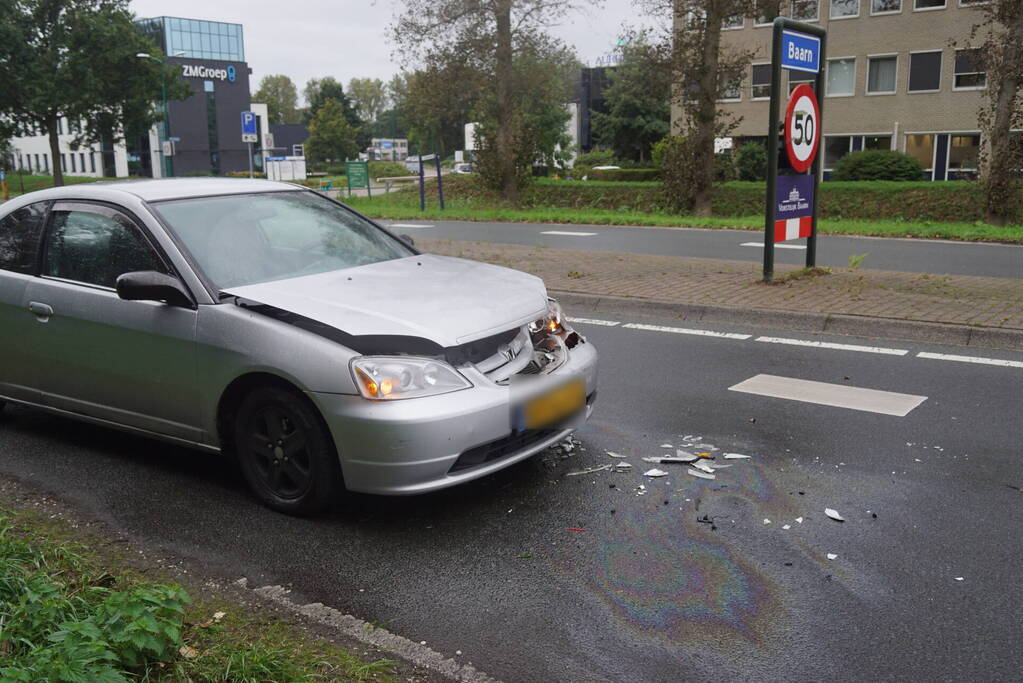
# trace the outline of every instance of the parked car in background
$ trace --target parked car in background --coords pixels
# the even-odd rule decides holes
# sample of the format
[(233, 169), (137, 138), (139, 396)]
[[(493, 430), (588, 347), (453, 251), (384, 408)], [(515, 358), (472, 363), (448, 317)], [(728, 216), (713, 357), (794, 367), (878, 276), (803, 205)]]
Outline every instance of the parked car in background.
[(0, 206), (0, 407), (9, 401), (207, 451), (235, 453), (249, 486), (267, 506), (289, 513), (307, 513), (327, 506), (346, 489), (379, 494), (416, 494), (476, 479), (523, 460), (570, 434), (590, 415), (596, 394), (596, 351), (567, 321), (538, 278), (509, 268), (421, 253), (410, 243), (339, 203), (295, 185), (244, 179), (171, 179), (73, 185), (27, 194)]
[(452, 172), (458, 174), (469, 174), (473, 173), (473, 168), (471, 163), (467, 162), (455, 162), (452, 168)]

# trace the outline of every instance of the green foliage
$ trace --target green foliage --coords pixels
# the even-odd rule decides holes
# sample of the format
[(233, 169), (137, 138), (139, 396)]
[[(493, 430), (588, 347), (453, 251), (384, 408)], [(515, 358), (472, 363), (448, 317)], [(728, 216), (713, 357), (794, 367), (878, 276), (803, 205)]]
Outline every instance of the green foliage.
[(737, 150), (734, 160), (734, 165), (738, 181), (765, 181), (767, 173), (767, 151), (764, 144), (754, 142), (745, 144)]
[(316, 112), (309, 124), (309, 137), (305, 144), (305, 153), (313, 162), (324, 161), (332, 161), (336, 162), (357, 157), (359, 150), (355, 131), (344, 114), (342, 104), (333, 99), (327, 99)]
[(590, 166), (615, 165), (615, 154), (613, 150), (607, 149), (596, 148), (589, 152), (577, 155), (574, 161), (575, 165)]
[(378, 116), (384, 109), (387, 102), (387, 94), (385, 85), (381, 79), (365, 78), (352, 78), (348, 85), (348, 93), (361, 119), (368, 123), (375, 122)]
[[(396, 177), (412, 175), (403, 163), (386, 161), (369, 161), (369, 172), (371, 178)], [(425, 173), (435, 173), (435, 167), (430, 163), (423, 168)]]
[(612, 181), (653, 181), (660, 180), (662, 175), (661, 169), (648, 169), (593, 169), (589, 172), (588, 177), (593, 180)]
[(720, 184), (732, 181), (736, 179), (736, 170), (734, 161), (730, 152), (726, 151), (715, 154), (714, 160), (715, 168), (715, 182)]
[(258, 89), (252, 96), (253, 101), (267, 104), (269, 122), (273, 124), (280, 124), (299, 123), (301, 119), (297, 107), (297, 88), (287, 75), (279, 74), (270, 74), (262, 78)]
[(306, 108), (302, 112), (302, 122), (309, 125), (321, 107), (329, 100), (334, 100), (340, 104), (344, 117), (356, 134), (356, 142), (359, 149), (363, 149), (369, 144), (370, 138), (363, 126), (363, 122), (352, 103), (351, 99), (346, 93), (341, 83), (331, 76), (327, 76), (319, 79), (314, 78), (309, 80), (303, 90), (303, 94), (307, 104)]
[(917, 181), (923, 179), (923, 169), (916, 159), (906, 154), (897, 151), (883, 150), (864, 150), (850, 153), (839, 160), (834, 170), (833, 179), (841, 181), (887, 180), (885, 181)]
[(684, 136), (669, 136), (664, 138), (659, 152), (661, 160), (664, 202), (671, 210), (682, 212), (692, 210), (696, 199), (693, 189), (697, 187), (698, 177), (702, 172), (697, 161), (699, 157), (699, 151), (691, 139)]

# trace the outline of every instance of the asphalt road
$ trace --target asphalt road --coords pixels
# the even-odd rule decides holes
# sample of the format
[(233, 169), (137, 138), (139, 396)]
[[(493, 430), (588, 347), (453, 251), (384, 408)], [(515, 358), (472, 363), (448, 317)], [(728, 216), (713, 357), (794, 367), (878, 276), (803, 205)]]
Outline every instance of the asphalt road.
[[(607, 226), (512, 223), (410, 221), (390, 221), (395, 232), (430, 238), (478, 241), (522, 245), (542, 245), (555, 248), (737, 260), (760, 262), (763, 257), (763, 232), (709, 229), (618, 227)], [(1000, 277), (1023, 277), (1023, 246), (934, 240), (835, 236), (823, 235), (818, 238), (817, 266), (848, 267), (850, 255), (867, 254), (861, 266), (868, 269)], [(806, 239), (786, 242), (775, 250), (776, 263), (804, 265), (806, 257), (805, 247)], [(543, 234), (552, 232), (577, 234)]]
[[(311, 520), (287, 518), (260, 507), (247, 495), (233, 467), (220, 459), (9, 406), (0, 417), (0, 473), (32, 483), (157, 550), (189, 558), (218, 575), (292, 587), (294, 601), (324, 602), (453, 656), (507, 681), (852, 680), (1017, 680), (1023, 661), (1019, 562), (1023, 554), (1023, 491), (1020, 414), (1023, 366), (986, 365), (920, 357), (918, 352), (977, 356), (1023, 363), (1023, 354), (714, 326), (711, 331), (754, 335), (745, 339), (623, 327), (628, 322), (679, 327), (683, 324), (622, 315), (614, 327), (578, 323), (601, 352), (602, 376), (597, 411), (579, 435), (582, 446), (566, 457), (550, 451), (489, 478), (440, 494), (400, 499), (353, 496), (331, 515)], [(820, 395), (843, 398), (847, 386), (927, 397), (903, 417), (730, 391), (729, 387), (762, 373), (839, 385)], [(686, 434), (719, 448), (717, 462), (733, 465), (708, 482), (686, 475), (680, 465), (660, 465), (670, 476), (648, 479), (642, 457), (668, 452), (661, 444), (684, 446)], [(760, 335), (906, 350), (900, 355), (757, 341)], [(567, 474), (615, 462), (604, 450), (627, 454), (633, 473)], [(751, 460), (722, 460), (725, 452), (752, 454)], [(826, 506), (843, 514), (845, 523), (827, 518)]]

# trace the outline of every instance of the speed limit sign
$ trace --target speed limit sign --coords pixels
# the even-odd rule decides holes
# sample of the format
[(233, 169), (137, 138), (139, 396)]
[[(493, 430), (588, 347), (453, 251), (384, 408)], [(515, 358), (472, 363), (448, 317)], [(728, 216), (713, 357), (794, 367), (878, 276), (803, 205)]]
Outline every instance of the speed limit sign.
[(787, 155), (793, 169), (800, 173), (806, 172), (811, 166), (818, 150), (820, 135), (820, 112), (816, 96), (812, 88), (806, 84), (800, 84), (793, 90), (787, 106), (784, 124), (784, 136)]

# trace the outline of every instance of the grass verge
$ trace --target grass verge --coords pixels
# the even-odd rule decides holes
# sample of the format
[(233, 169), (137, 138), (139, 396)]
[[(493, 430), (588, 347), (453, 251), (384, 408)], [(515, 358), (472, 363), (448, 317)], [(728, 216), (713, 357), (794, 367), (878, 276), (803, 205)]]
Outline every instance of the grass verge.
[[(602, 209), (579, 209), (556, 207), (522, 208), (482, 207), (463, 200), (450, 201), (442, 212), (433, 201), (424, 212), (419, 210), (418, 196), (407, 193), (395, 193), (382, 197), (354, 197), (342, 200), (370, 217), (391, 220), (406, 220), (411, 219), (580, 224), (631, 226), (684, 227), (730, 229), (763, 231), (763, 216), (729, 217), (703, 217)], [(823, 219), (817, 223), (821, 234), (924, 238), (1015, 243), (1023, 243), (1023, 226), (998, 227), (984, 223), (891, 220)]]
[(114, 551), (100, 552), (103, 540), (88, 548), (73, 536), (66, 522), (51, 520), (31, 511), (0, 509), (0, 680), (5, 682), (38, 681), (275, 681), (324, 680), (369, 681), (392, 680), (392, 661), (366, 661), (332, 644), (311, 639), (284, 622), (256, 614), (251, 608), (227, 599), (199, 594), (193, 600), (182, 586), (144, 576)]

